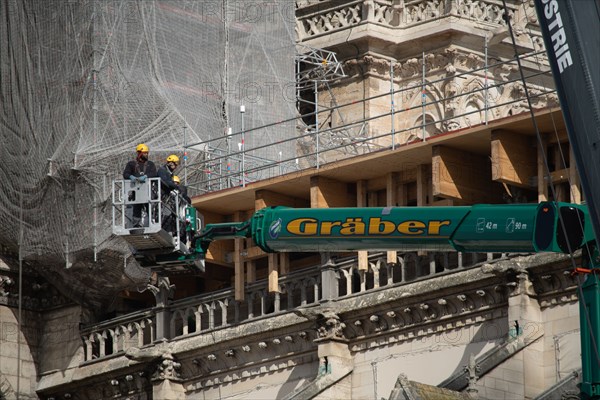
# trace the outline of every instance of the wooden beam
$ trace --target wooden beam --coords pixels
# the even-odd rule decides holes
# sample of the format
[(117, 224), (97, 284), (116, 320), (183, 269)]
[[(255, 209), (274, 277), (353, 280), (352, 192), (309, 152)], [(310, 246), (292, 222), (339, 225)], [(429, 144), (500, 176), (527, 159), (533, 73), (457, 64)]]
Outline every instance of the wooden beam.
[[(366, 207), (368, 203), (368, 191), (367, 182), (363, 180), (359, 180), (356, 184), (356, 203), (357, 207)], [(367, 271), (369, 266), (368, 263), (368, 251), (363, 251), (357, 252), (358, 258), (357, 260), (358, 264), (358, 270)]]
[(563, 169), (557, 170), (550, 173), (551, 181), (553, 184), (557, 184), (567, 182), (569, 179), (569, 169), (565, 168)]
[(243, 248), (244, 239), (234, 239), (234, 271), (235, 279), (234, 277), (235, 299), (237, 301), (244, 301), (245, 292), (244, 287), (245, 283), (244, 264), (241, 255)]
[[(243, 301), (245, 296), (245, 279), (244, 262), (242, 258), (242, 252), (244, 249), (246, 239), (242, 238), (234, 239), (234, 281), (235, 301)], [(237, 211), (234, 215), (235, 220), (239, 221), (243, 220), (242, 212)]]
[(279, 253), (279, 271), (281, 275), (285, 275), (289, 273), (290, 271), (290, 264), (289, 253)]
[(349, 195), (347, 183), (320, 176), (313, 176), (310, 180), (310, 207), (315, 208), (342, 207), (354, 207), (356, 203), (353, 196)]
[(289, 196), (276, 192), (268, 190), (257, 190), (255, 193), (255, 209), (256, 211), (266, 207), (279, 205), (298, 208), (301, 207), (308, 207), (309, 205), (308, 200), (296, 198), (291, 196)]
[[(386, 206), (391, 207), (397, 206), (398, 202), (398, 189), (397, 191), (398, 183), (398, 174), (394, 172), (386, 174)], [(386, 260), (388, 264), (393, 264), (397, 263), (397, 251), (387, 251)]]
[(417, 188), (417, 206), (427, 206), (427, 196), (429, 192), (428, 187), (428, 165), (419, 165), (417, 168), (417, 178), (416, 182)]
[(197, 209), (197, 212), (202, 215), (204, 223), (204, 224), (211, 223), (219, 223), (224, 222), (225, 218), (225, 216), (220, 214), (208, 211), (207, 210)]
[(536, 164), (534, 160), (534, 150), (529, 136), (521, 135), (513, 132), (497, 130), (492, 132), (491, 143), (492, 180), (509, 184), (521, 187), (531, 188), (531, 177), (536, 176)]
[(242, 260), (246, 262), (251, 261), (267, 256), (268, 253), (264, 252), (260, 247), (256, 246), (252, 246), (248, 244), (244, 250), (242, 252)]
[(490, 181), (491, 171), (491, 164), (488, 157), (442, 146), (434, 146), (432, 150), (432, 174), (433, 196), (460, 200), (472, 204), (493, 202), (497, 197), (498, 188), (494, 188), (494, 183)]
[(251, 283), (255, 282), (256, 280), (256, 263), (253, 259), (249, 261), (244, 261), (246, 273), (246, 282)]
[(548, 182), (546, 178), (547, 173), (546, 168), (546, 163), (545, 163), (547, 151), (547, 135), (542, 135), (541, 140), (541, 146), (538, 141), (537, 150), (537, 161), (538, 193), (538, 202), (548, 201)]
[(268, 293), (274, 293), (279, 292), (279, 288), (278, 283), (279, 276), (278, 272), (279, 254), (271, 253), (268, 256)]
[(229, 267), (232, 267), (231, 258), (228, 258), (228, 254), (232, 253), (234, 250), (234, 243), (229, 240), (225, 241), (215, 241), (211, 243), (208, 249), (206, 256), (206, 261)]
[(579, 176), (576, 167), (575, 156), (571, 147), (569, 150), (569, 174), (570, 180), (569, 178), (570, 186), (570, 202), (578, 204), (582, 203), (581, 202), (581, 193), (579, 183)]

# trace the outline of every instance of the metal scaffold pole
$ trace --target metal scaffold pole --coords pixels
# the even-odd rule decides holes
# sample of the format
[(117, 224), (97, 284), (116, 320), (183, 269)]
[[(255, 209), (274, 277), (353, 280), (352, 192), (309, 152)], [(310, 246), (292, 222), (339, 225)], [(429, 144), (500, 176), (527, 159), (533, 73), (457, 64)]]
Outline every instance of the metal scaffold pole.
[(425, 141), (426, 139), (426, 109), (425, 111), (426, 103), (425, 80), (425, 54), (423, 51), (422, 56), (422, 91), (421, 95), (422, 99), (422, 140)]
[(485, 125), (488, 125), (488, 69), (488, 34), (486, 31), (485, 36), (485, 49), (484, 54), (485, 52), (484, 77), (484, 97), (485, 121)]
[(242, 186), (244, 187), (246, 186), (245, 171), (245, 123), (244, 119), (245, 111), (245, 106), (241, 104), (240, 108), (241, 118), (241, 144), (240, 148), (241, 154), (241, 174)]
[(319, 144), (319, 123), (318, 96), (318, 82), (316, 79), (314, 82), (315, 108), (315, 127), (316, 149), (316, 167), (318, 170), (320, 165), (319, 160), (319, 151), (320, 153)]
[(392, 149), (395, 149), (395, 126), (394, 119), (395, 115), (394, 90), (394, 61), (390, 59), (390, 88), (391, 110), (391, 133)]
[(188, 159), (187, 150), (187, 128), (185, 125), (183, 128), (183, 145), (184, 151), (183, 155), (184, 167), (184, 184), (187, 185), (187, 157)]

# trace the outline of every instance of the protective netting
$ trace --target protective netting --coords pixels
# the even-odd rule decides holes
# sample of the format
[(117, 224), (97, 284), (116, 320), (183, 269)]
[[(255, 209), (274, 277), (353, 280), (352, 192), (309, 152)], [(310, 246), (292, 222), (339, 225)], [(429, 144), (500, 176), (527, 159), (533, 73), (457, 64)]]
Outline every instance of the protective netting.
[[(239, 124), (239, 105), (247, 105), (248, 125), (266, 124), (295, 116), (294, 99), (287, 96), (294, 79), (294, 1), (203, 0), (171, 1), (135, 0), (114, 1), (106, 0), (9, 0), (0, 2), (0, 128), (0, 180), (0, 244), (15, 250), (20, 242), (23, 259), (41, 261), (51, 269), (82, 264), (93, 267), (101, 263), (100, 251), (109, 250), (114, 264), (114, 251), (127, 256), (128, 248), (111, 236), (111, 181), (120, 176), (126, 161), (133, 158), (136, 144), (145, 142), (150, 148), (150, 158), (159, 166), (170, 152), (183, 156), (185, 143), (196, 143), (225, 136), (228, 128)], [(282, 126), (272, 133), (284, 138), (294, 134), (292, 127)], [(182, 165), (177, 173), (192, 180), (198, 172)], [(185, 164), (194, 165), (194, 158), (205, 158), (203, 151), (191, 151)], [(271, 142), (273, 138), (265, 134), (254, 138), (253, 146)], [(144, 275), (131, 273), (135, 280)], [(109, 267), (123, 269), (123, 264)]]

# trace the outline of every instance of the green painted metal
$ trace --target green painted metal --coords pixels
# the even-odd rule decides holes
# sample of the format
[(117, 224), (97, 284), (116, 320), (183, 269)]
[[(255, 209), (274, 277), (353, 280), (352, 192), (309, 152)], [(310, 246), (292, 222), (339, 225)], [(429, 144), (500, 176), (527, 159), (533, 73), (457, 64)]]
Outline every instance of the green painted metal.
[[(600, 399), (600, 357), (598, 353), (598, 342), (600, 330), (600, 254), (597, 245), (591, 244), (589, 250), (584, 251), (584, 267), (590, 268), (592, 273), (585, 275), (585, 281), (582, 286), (582, 292), (579, 299), (580, 312), (582, 369), (581, 394), (581, 399)], [(587, 255), (591, 253), (591, 257)]]
[(186, 231), (191, 232), (195, 232), (198, 230), (197, 217), (197, 210), (193, 207), (188, 205), (185, 209), (185, 216), (187, 223), (186, 227)]
[[(257, 245), (267, 252), (307, 252), (373, 250), (388, 250), (413, 251), (417, 250), (479, 252), (565, 252), (579, 248), (593, 237), (586, 207), (581, 205), (545, 202), (538, 204), (482, 205), (459, 207), (415, 207), (300, 209), (281, 207), (270, 207), (257, 211), (249, 221), (207, 225), (201, 234), (198, 251), (205, 252), (211, 241), (239, 237), (251, 237)], [(558, 219), (562, 216), (570, 235), (560, 235), (563, 225)], [(561, 240), (561, 237), (575, 237), (575, 240)], [(571, 234), (576, 229), (580, 234)]]

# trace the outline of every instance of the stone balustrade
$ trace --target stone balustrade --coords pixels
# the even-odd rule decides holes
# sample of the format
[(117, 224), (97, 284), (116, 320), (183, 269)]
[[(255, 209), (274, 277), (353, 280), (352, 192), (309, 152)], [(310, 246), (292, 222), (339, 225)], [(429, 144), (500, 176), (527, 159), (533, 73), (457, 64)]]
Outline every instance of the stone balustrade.
[[(459, 18), (492, 26), (505, 24), (502, 16), (504, 11), (502, 2), (493, 0), (409, 0), (405, 1), (391, 0), (356, 0), (342, 3), (335, 1), (299, 1), (297, 9), (297, 34), (299, 41), (305, 41), (316, 37), (351, 28), (367, 23), (380, 25), (390, 28), (408, 28), (423, 23), (451, 17)], [(517, 6), (509, 3), (510, 14), (514, 15), (518, 10)]]
[[(245, 302), (235, 301), (233, 288), (184, 299), (159, 307), (101, 323), (82, 330), (82, 338), (85, 349), (85, 362), (124, 353), (131, 347), (139, 348), (150, 345), (159, 339), (178, 340), (198, 334), (238, 325), (268, 316), (289, 312), (295, 309), (320, 303), (324, 298), (323, 281), (334, 288), (333, 293), (326, 296), (328, 300), (366, 293), (384, 287), (397, 286), (438, 275), (451, 273), (507, 258), (508, 254), (492, 253), (461, 253), (429, 252), (422, 255), (416, 252), (400, 253), (396, 263), (387, 263), (385, 253), (373, 253), (369, 255), (369, 269), (365, 271), (359, 270), (356, 258), (333, 259), (322, 268), (313, 267), (288, 274), (279, 279), (279, 292), (269, 294), (266, 279), (245, 286)], [(168, 332), (165, 338), (158, 338), (156, 332)], [(166, 318), (156, 318), (159, 313), (166, 314)], [(326, 273), (327, 269), (335, 271), (333, 275)], [(158, 327), (160, 323), (168, 324), (168, 327)]]
[(153, 310), (145, 310), (145, 311), (131, 314), (108, 321), (83, 330), (82, 337), (84, 347), (85, 361), (89, 361), (125, 352), (130, 348), (140, 348), (154, 343), (156, 336), (155, 314)]

